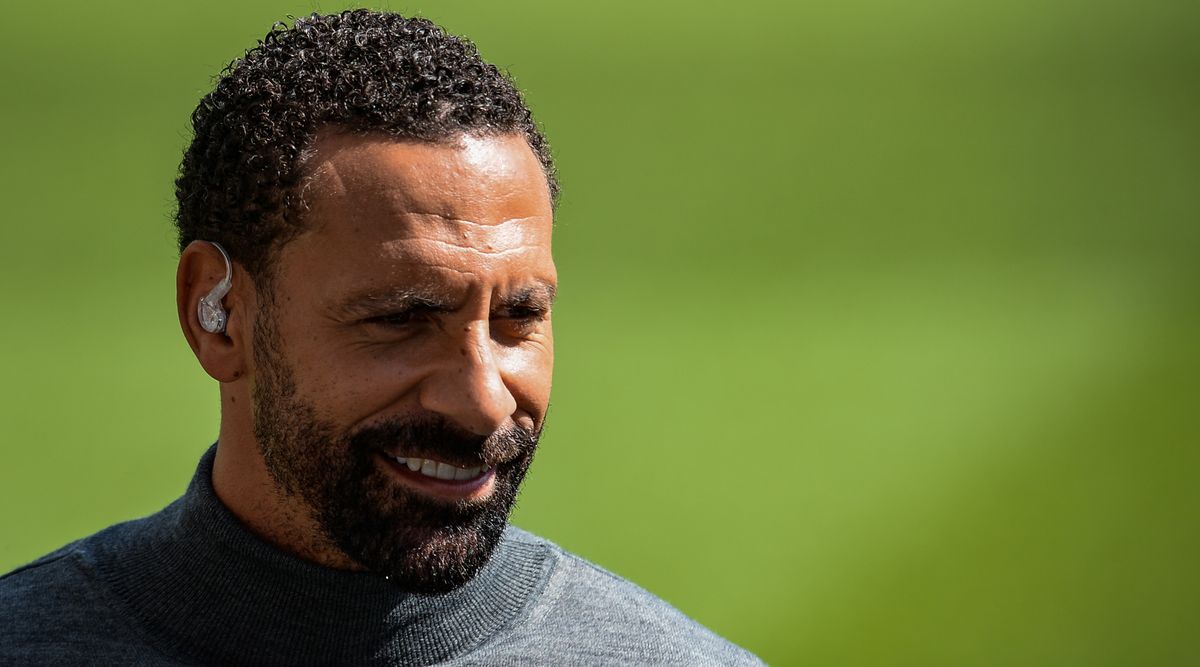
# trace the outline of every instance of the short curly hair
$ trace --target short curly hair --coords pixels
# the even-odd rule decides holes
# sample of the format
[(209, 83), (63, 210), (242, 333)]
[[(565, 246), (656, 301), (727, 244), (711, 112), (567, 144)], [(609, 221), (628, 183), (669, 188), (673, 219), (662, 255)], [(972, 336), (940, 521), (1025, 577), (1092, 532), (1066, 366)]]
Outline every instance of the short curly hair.
[(557, 202), (558, 184), (549, 146), (510, 77), (482, 58), (472, 41), (449, 34), (429, 20), (361, 9), (330, 15), (315, 15), (295, 20), (292, 27), (277, 22), (263, 40), (224, 70), (213, 90), (202, 99), (192, 115), (193, 139), (184, 155), (176, 183), (178, 240), (180, 251), (196, 239), (218, 241), (253, 277), (267, 280), (277, 251), (302, 228), (301, 193), (308, 156), (318, 132), (325, 128), (356, 133), (381, 133), (402, 139), (438, 143), (464, 133), (480, 135), (519, 134), (525, 138), (545, 171), (552, 199)]

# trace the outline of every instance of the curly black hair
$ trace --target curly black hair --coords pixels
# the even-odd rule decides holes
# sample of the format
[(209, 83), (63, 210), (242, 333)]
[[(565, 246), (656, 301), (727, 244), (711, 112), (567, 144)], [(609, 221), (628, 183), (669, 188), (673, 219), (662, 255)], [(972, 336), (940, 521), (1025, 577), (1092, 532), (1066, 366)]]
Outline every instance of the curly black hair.
[(472, 41), (449, 34), (429, 20), (361, 9), (297, 19), (291, 27), (278, 22), (262, 41), (224, 69), (213, 91), (203, 98), (192, 115), (194, 138), (184, 155), (176, 182), (178, 239), (180, 251), (195, 239), (218, 241), (251, 275), (268, 281), (273, 258), (281, 246), (302, 229), (300, 192), (312, 143), (323, 127), (355, 133), (381, 133), (408, 140), (439, 143), (460, 134), (522, 134), (543, 166), (552, 197), (557, 202), (558, 185), (549, 146), (512, 80), (493, 65), (484, 61)]

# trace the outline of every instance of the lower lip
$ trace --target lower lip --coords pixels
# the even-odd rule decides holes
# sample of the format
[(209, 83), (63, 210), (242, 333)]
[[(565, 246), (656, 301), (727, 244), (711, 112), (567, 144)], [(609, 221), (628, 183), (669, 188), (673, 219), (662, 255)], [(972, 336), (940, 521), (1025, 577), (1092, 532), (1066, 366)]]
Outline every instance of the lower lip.
[(492, 492), (495, 482), (495, 470), (491, 469), (474, 478), (463, 480), (444, 480), (427, 476), (411, 470), (407, 466), (379, 453), (376, 458), (407, 486), (415, 488), (432, 495), (455, 500), (481, 500), (487, 498)]

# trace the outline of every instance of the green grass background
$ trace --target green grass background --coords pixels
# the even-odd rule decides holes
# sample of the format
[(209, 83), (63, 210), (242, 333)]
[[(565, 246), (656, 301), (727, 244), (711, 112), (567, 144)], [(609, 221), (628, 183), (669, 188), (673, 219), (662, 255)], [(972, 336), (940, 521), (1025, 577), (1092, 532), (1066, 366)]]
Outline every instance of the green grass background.
[[(392, 3), (393, 10), (421, 13), (476, 41), (486, 57), (513, 72), (554, 144), (565, 188), (555, 242), (562, 283), (556, 322), (559, 355), (550, 425), (515, 521), (641, 584), (774, 665), (1200, 665), (1200, 425), (1200, 4), (1182, 0), (696, 2), (471, 2)], [(114, 522), (152, 512), (179, 494), (217, 429), (217, 393), (179, 335), (173, 305), (172, 180), (188, 135), (188, 115), (217, 72), (279, 19), (341, 4), (219, 1), (9, 3), (0, 26), (0, 188), (0, 365), (0, 571)]]

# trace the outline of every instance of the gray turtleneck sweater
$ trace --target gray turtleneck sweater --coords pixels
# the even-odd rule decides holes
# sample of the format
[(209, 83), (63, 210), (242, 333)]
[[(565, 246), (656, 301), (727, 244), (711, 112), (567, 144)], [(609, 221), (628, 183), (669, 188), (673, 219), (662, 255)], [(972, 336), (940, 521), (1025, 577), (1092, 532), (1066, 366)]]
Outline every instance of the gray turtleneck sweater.
[(400, 593), (379, 576), (325, 568), (290, 556), (250, 534), (215, 496), (210, 481), (215, 446), (205, 454), (185, 495), (155, 515), (111, 527), (0, 577), (0, 664), (91, 665), (595, 665), (761, 665), (753, 655), (721, 639), (655, 596), (529, 533), (510, 527), (492, 559), (470, 583), (448, 594), (431, 596)]

